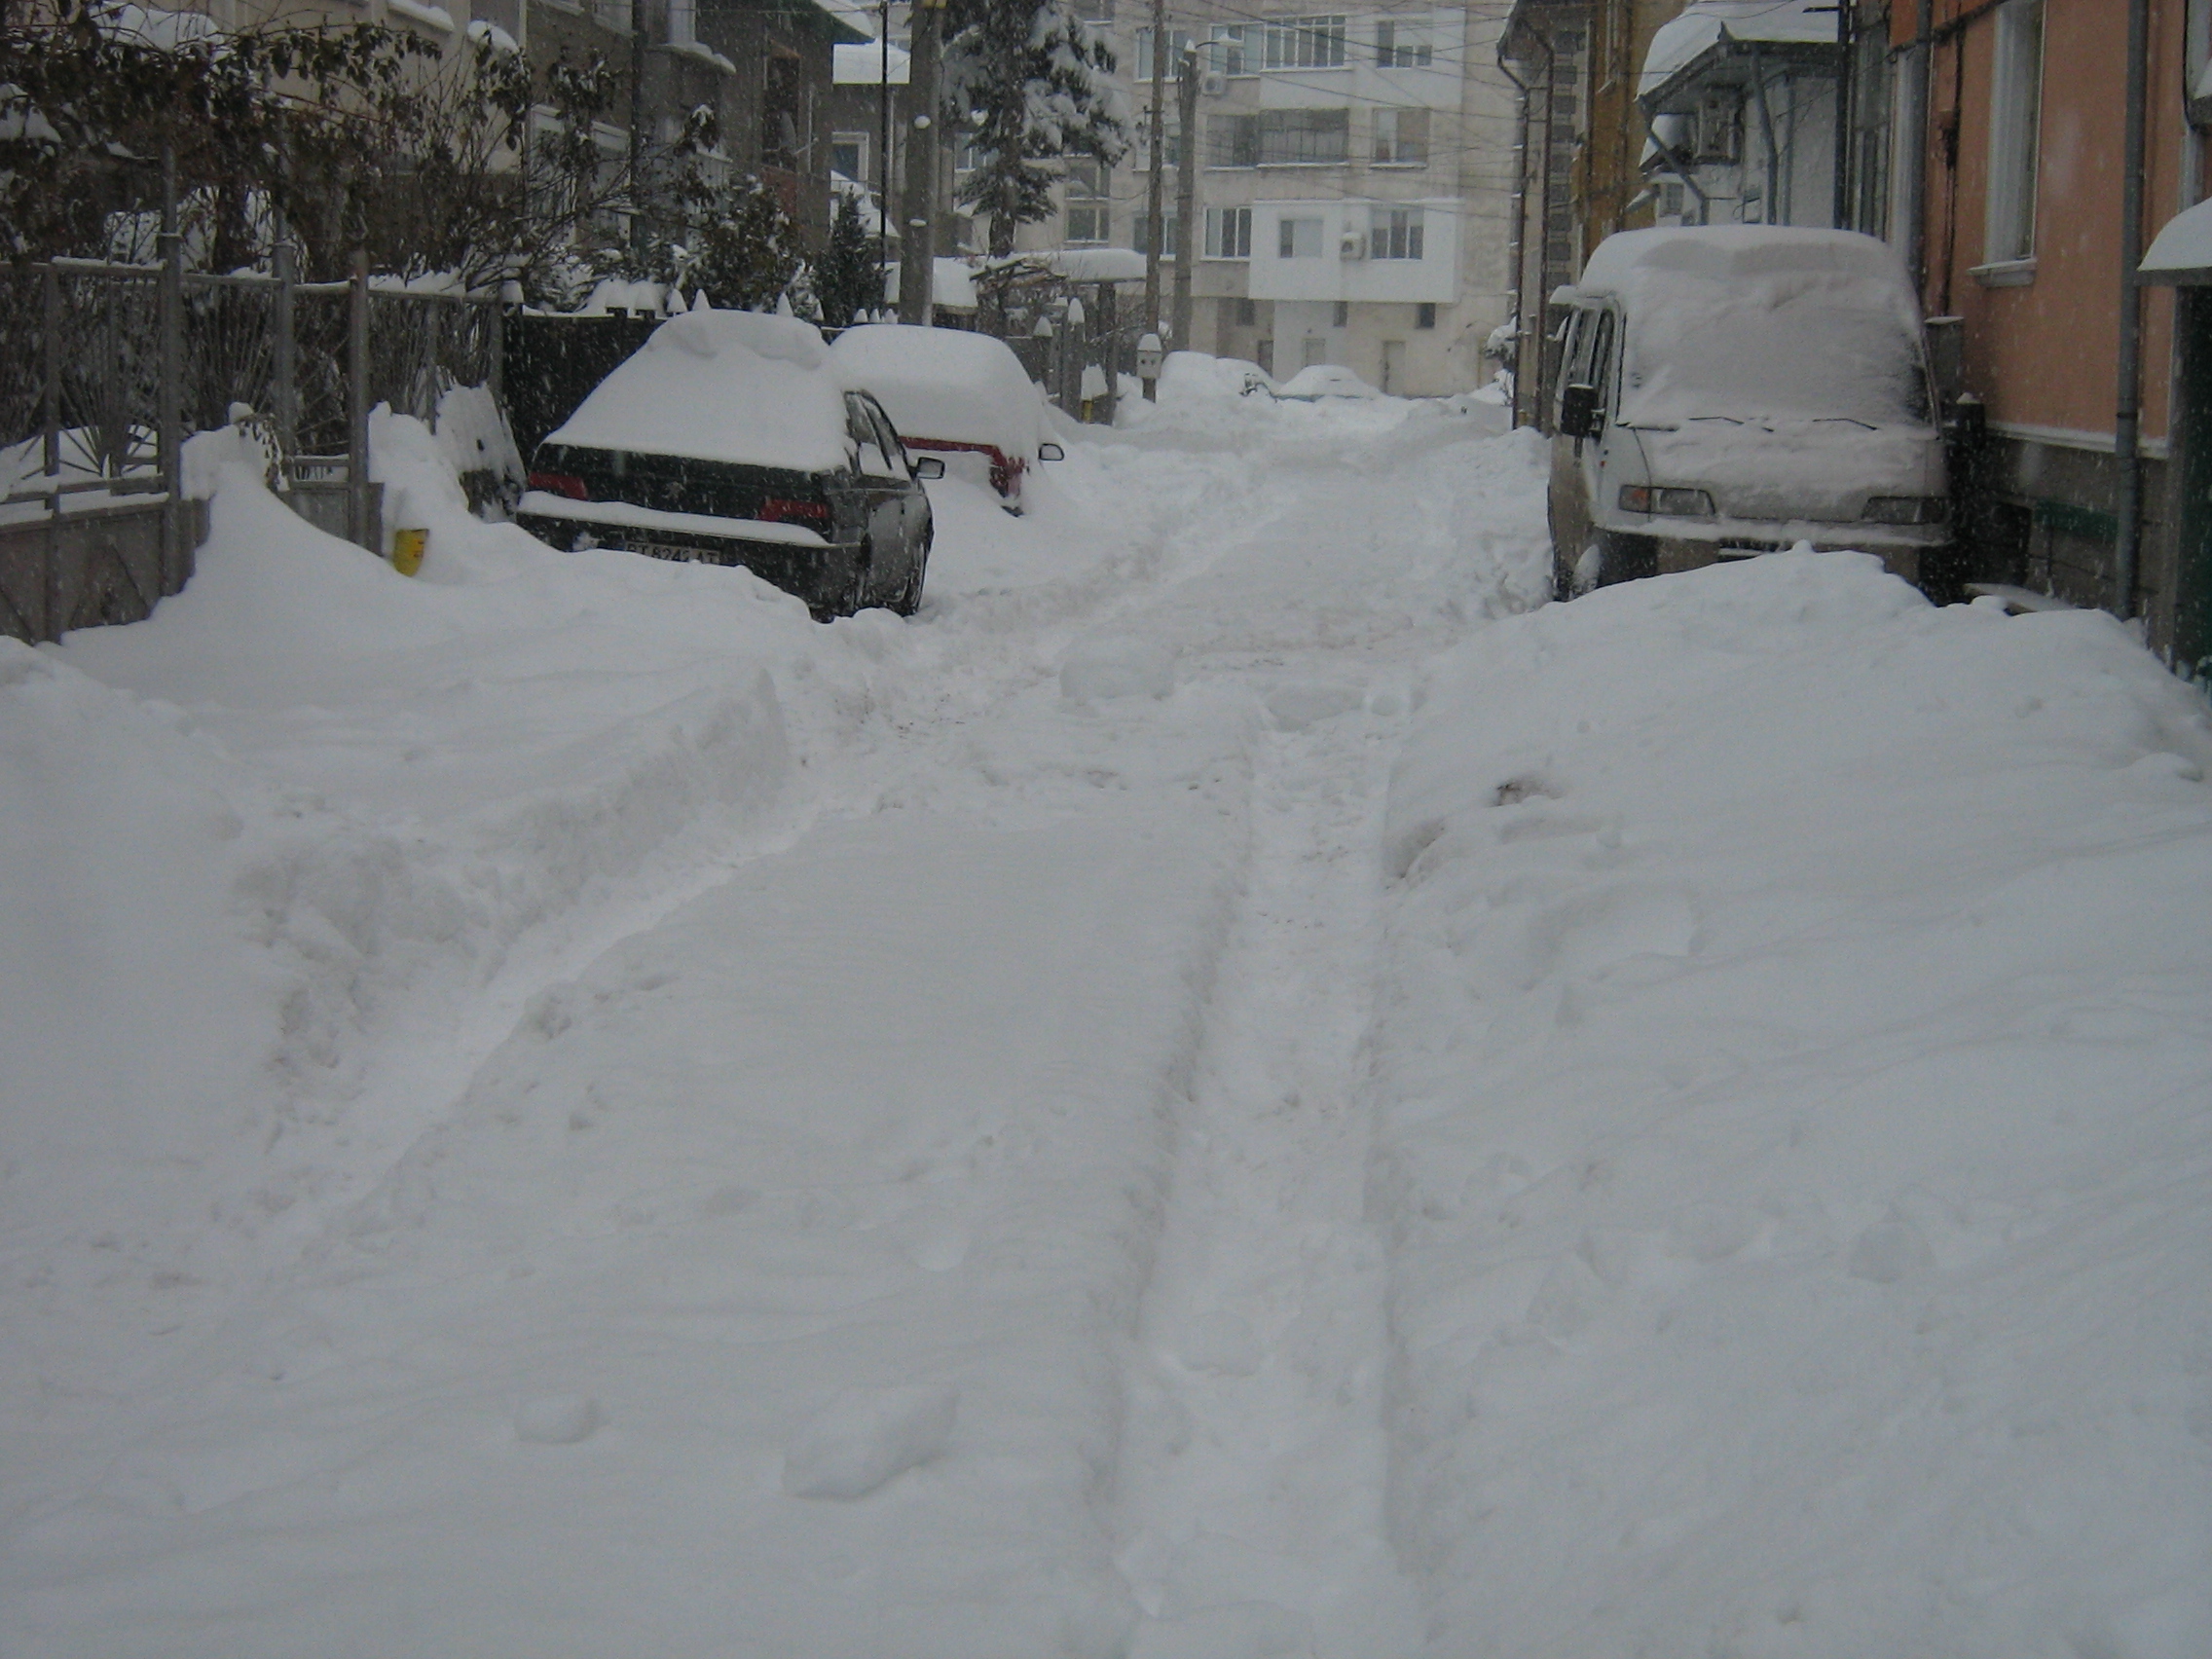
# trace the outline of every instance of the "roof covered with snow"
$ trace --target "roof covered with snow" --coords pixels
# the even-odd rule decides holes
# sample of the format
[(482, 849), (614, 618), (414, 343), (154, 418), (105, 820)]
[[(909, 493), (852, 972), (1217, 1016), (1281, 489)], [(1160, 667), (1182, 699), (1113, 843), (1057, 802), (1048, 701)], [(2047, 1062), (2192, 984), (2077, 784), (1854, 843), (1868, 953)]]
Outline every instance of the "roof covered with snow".
[[(883, 84), (886, 48), (879, 40), (855, 44), (842, 42), (833, 48), (833, 82), (838, 86), (855, 85), (877, 86)], [(909, 53), (894, 44), (888, 47), (889, 72), (890, 85), (903, 86), (909, 83)]]
[(844, 331), (830, 349), (830, 359), (849, 384), (868, 391), (882, 403), (903, 438), (993, 445), (1010, 456), (1033, 457), (1042, 435), (1042, 398), (1012, 350), (1001, 340), (973, 331), (895, 324), (870, 324)]
[(1836, 44), (1835, 6), (1815, 0), (1694, 0), (1654, 34), (1638, 86), (1639, 97), (1646, 96), (1712, 48), (1728, 40), (1768, 44)]
[(817, 328), (797, 319), (744, 312), (697, 310), (664, 323), (636, 353), (608, 376), (547, 442), (813, 471), (833, 469), (845, 460), (846, 426), (841, 382), (828, 368), (828, 350)]
[(1857, 233), (1787, 227), (1724, 226), (1634, 231), (1609, 237), (1592, 255), (1575, 291), (1617, 299), (1628, 320), (1620, 412), (1633, 424), (1764, 418), (1925, 424), (1925, 383), (1917, 309), (1900, 259), (1884, 242)]
[(2169, 221), (2157, 234), (2138, 268), (2145, 276), (2171, 280), (2184, 276), (2212, 275), (2212, 200), (2187, 209)]

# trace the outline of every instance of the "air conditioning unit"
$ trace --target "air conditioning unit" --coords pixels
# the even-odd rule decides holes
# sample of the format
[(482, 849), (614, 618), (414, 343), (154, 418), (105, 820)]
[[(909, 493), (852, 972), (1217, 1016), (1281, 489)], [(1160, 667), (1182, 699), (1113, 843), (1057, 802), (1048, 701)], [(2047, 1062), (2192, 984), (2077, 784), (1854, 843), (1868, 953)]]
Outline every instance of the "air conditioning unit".
[(1344, 232), (1340, 240), (1340, 258), (1346, 260), (1361, 260), (1367, 255), (1367, 238), (1364, 232), (1356, 229)]
[(1220, 97), (1226, 95), (1228, 89), (1228, 78), (1226, 74), (1216, 71), (1202, 73), (1200, 80), (1200, 89), (1203, 95), (1210, 97)]

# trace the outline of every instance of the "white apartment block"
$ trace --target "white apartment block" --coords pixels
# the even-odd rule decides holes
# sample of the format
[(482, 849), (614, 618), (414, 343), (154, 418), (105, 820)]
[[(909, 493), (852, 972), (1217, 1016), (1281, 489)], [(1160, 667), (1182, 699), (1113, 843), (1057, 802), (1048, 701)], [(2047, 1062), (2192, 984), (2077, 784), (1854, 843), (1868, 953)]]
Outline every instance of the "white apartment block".
[[(1425, 396), (1471, 388), (1490, 378), (1483, 346), (1510, 311), (1509, 254), (1517, 103), (1494, 59), (1503, 0), (1321, 15), (1257, 0), (1180, 0), (1168, 10), (1162, 306), (1175, 260), (1196, 254), (1192, 339), (1169, 344), (1255, 361), (1280, 378), (1311, 363), (1342, 364), (1386, 391)], [(1151, 7), (1142, 0), (1092, 0), (1115, 48), (1139, 144), (1118, 168), (1071, 163), (1058, 217), (1025, 229), (1020, 246), (1146, 246), (1152, 50)], [(1180, 148), (1173, 69), (1188, 40), (1199, 46), (1197, 215), (1188, 231), (1174, 218)]]

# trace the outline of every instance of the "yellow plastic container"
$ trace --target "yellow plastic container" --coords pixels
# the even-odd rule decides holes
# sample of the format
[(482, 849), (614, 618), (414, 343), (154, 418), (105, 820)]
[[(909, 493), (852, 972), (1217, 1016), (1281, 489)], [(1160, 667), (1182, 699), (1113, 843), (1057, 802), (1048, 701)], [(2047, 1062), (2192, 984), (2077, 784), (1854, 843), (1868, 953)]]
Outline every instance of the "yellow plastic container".
[(391, 562), (395, 570), (403, 575), (414, 576), (419, 573), (426, 550), (427, 529), (396, 529), (393, 534)]

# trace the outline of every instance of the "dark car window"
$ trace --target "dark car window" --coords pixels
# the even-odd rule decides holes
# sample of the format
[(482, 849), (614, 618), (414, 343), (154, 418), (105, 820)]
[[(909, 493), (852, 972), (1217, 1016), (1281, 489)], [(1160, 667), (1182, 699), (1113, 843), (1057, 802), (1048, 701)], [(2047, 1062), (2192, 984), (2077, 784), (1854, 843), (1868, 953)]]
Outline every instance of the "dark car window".
[(886, 452), (884, 439), (865, 399), (856, 393), (847, 393), (848, 434), (858, 451), (857, 469), (864, 477), (899, 478), (903, 476), (891, 455)]

